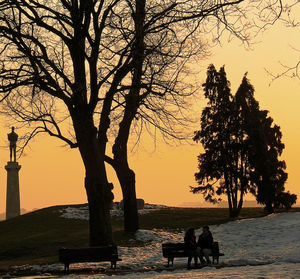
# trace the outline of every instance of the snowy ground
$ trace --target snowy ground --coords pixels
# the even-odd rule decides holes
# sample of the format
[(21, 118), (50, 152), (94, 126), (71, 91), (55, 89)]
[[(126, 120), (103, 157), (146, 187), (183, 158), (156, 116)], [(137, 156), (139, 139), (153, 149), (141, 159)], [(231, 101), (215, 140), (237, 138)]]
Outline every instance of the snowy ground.
[[(161, 246), (162, 242), (178, 242), (183, 240), (183, 233), (171, 233), (157, 230), (151, 231), (140, 230), (136, 235), (136, 239), (142, 240), (150, 244), (144, 247), (136, 247), (132, 248), (122, 247), (118, 247), (119, 255), (123, 260), (117, 264), (120, 271), (128, 271), (131, 273), (109, 274), (115, 278), (198, 278), (200, 277), (212, 279), (229, 278), (234, 279), (255, 278), (259, 279), (270, 278), (300, 278), (300, 212), (288, 213), (275, 214), (261, 218), (236, 221), (231, 222), (217, 226), (211, 226), (211, 230), (216, 241), (219, 241), (220, 247), (220, 251), (225, 253), (225, 257), (221, 257), (220, 264), (220, 268), (212, 267), (206, 267), (201, 269), (189, 270), (186, 269), (186, 259), (174, 259), (174, 268), (166, 268), (166, 259), (162, 257)], [(73, 274), (61, 277), (67, 279), (75, 279), (88, 278), (92, 279), (101, 278), (109, 278), (106, 274), (84, 275)], [(75, 264), (71, 265), (71, 269), (93, 267), (97, 268), (102, 267), (107, 268), (110, 263), (98, 263), (96, 264)], [(61, 264), (46, 266), (35, 266), (32, 268), (47, 272), (56, 271), (64, 269)], [(80, 214), (78, 211), (75, 215), (79, 218)], [(195, 233), (200, 234), (200, 230)]]
[[(85, 205), (78, 208), (74, 207), (68, 207), (63, 210), (62, 209), (62, 213), (61, 217), (66, 218), (77, 219), (88, 220), (89, 216), (88, 209), (88, 207), (89, 206)], [(149, 204), (145, 203), (144, 209), (138, 211), (140, 215), (141, 214), (146, 214), (152, 212), (153, 210), (157, 210), (163, 208), (167, 208), (167, 206), (161, 205), (157, 205)], [(117, 206), (113, 206), (115, 207), (110, 211), (112, 217), (113, 216), (123, 216), (123, 211), (117, 208)]]

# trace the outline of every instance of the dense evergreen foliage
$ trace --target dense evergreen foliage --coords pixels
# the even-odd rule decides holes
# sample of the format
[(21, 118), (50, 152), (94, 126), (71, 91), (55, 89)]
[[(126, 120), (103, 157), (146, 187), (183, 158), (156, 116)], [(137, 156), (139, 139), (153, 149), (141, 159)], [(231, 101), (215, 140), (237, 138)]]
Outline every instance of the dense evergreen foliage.
[(273, 119), (268, 115), (268, 111), (259, 109), (259, 104), (254, 97), (254, 89), (245, 75), (239, 88), (234, 96), (231, 94), (230, 83), (227, 79), (224, 67), (217, 71), (214, 66), (210, 65), (207, 72), (207, 78), (203, 86), (205, 96), (208, 100), (207, 106), (203, 109), (201, 119), (201, 129), (195, 132), (194, 141), (200, 141), (205, 151), (198, 156), (198, 163), (199, 171), (194, 175), (199, 186), (190, 188), (193, 193), (202, 193), (207, 201), (215, 203), (221, 200), (221, 195), (227, 195), (230, 217), (238, 217), (243, 204), (244, 195), (249, 192), (256, 196), (257, 201), (265, 206), (268, 212), (273, 212), (274, 208), (283, 207), (289, 208), (296, 202), (297, 196), (284, 191), (284, 185), (287, 179), (286, 166), (285, 161), (278, 160), (285, 146), (281, 141), (282, 135), (279, 126), (273, 123)]

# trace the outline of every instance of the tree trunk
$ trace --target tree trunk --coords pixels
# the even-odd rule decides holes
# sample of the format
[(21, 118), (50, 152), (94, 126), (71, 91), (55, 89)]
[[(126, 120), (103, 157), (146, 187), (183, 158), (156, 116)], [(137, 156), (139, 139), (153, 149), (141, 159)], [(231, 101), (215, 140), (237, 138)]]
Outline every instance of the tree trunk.
[(270, 184), (270, 175), (267, 175), (269, 176), (264, 177), (263, 181), (261, 184), (260, 188), (258, 189), (260, 197), (260, 201), (265, 205), (265, 210), (270, 214), (274, 213), (274, 210), (273, 203), (275, 200), (275, 191), (274, 186), (271, 182)]
[(224, 178), (225, 176), (226, 190), (226, 191), (228, 203), (229, 216), (231, 216), (232, 208), (232, 202), (230, 192), (230, 187), (228, 178), (228, 174), (226, 172)]
[(241, 184), (242, 184), (241, 186), (240, 193), (240, 197), (237, 208), (237, 216), (235, 217), (238, 217), (239, 216), (243, 205), (244, 191), (245, 187), (246, 187), (244, 183), (246, 182), (242, 181)]
[(232, 205), (230, 213), (230, 218), (234, 218), (238, 217), (240, 210), (238, 207), (236, 197), (234, 197), (234, 192), (232, 195), (232, 200), (231, 198), (232, 204)]
[(230, 218), (237, 218), (238, 217), (240, 213), (240, 209), (239, 208), (235, 208), (231, 210), (233, 211), (230, 212)]
[(136, 195), (135, 186), (135, 174), (130, 168), (123, 166), (125, 167), (118, 166), (116, 169), (117, 176), (119, 180), (122, 190), (123, 195), (124, 217), (124, 230), (130, 232), (134, 232), (138, 230), (139, 228), (139, 219), (138, 215)]
[[(139, 219), (137, 207), (135, 184), (135, 173), (129, 168), (127, 156), (127, 143), (128, 133), (124, 133), (119, 132), (119, 134), (116, 140), (112, 150), (114, 155), (113, 166), (116, 172), (119, 181), (121, 186), (123, 196), (124, 216), (124, 230), (130, 232), (136, 232), (139, 228)], [(119, 130), (122, 131), (122, 129)]]
[(143, 73), (144, 52), (145, 48), (144, 41), (144, 34), (145, 6), (146, 0), (136, 0), (136, 10), (133, 16), (135, 24), (135, 40), (133, 50), (133, 57), (134, 65), (132, 73), (131, 87), (128, 94), (125, 97), (126, 104), (123, 118), (119, 125), (119, 131), (112, 149), (114, 157), (114, 166), (122, 189), (124, 209), (124, 231), (136, 232), (139, 228), (138, 215), (136, 199), (135, 184), (135, 174), (129, 167), (127, 152), (127, 146), (130, 132), (130, 128), (140, 104), (140, 98), (139, 94), (141, 89), (141, 81)]
[(89, 210), (89, 240), (90, 246), (95, 246), (108, 245), (113, 243), (112, 238), (112, 233), (110, 217), (110, 206), (111, 200), (105, 192), (107, 192), (107, 186), (108, 185), (104, 186), (102, 180), (99, 176), (100, 172), (98, 172), (96, 177), (92, 178), (87, 176), (85, 179), (85, 186), (88, 200)]
[(239, 205), (237, 201), (237, 196), (236, 196), (232, 198), (232, 209), (230, 213), (230, 218), (237, 218), (239, 216), (242, 204), (242, 200), (240, 200)]
[(85, 168), (85, 186), (89, 208), (89, 224), (90, 246), (98, 246), (112, 244), (112, 233), (110, 215), (110, 207), (113, 197), (107, 178), (105, 164), (104, 160), (105, 154), (106, 138), (101, 143), (97, 138), (97, 130), (93, 124), (92, 116), (87, 113), (78, 114), (82, 117), (74, 117), (73, 120), (77, 140), (79, 149)]
[(270, 214), (274, 213), (274, 209), (272, 203), (273, 202), (267, 201), (265, 204), (265, 210), (268, 211), (266, 212)]

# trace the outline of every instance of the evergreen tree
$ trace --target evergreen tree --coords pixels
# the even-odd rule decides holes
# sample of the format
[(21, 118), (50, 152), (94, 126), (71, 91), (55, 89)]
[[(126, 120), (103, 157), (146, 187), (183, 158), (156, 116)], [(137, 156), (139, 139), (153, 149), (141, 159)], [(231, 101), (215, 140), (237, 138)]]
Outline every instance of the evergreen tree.
[(234, 99), (230, 92), (230, 85), (223, 66), (218, 73), (213, 65), (209, 65), (206, 82), (203, 86), (204, 88), (205, 96), (208, 100), (208, 104), (203, 110), (201, 118), (201, 130), (196, 132), (193, 140), (202, 142), (205, 152), (198, 156), (198, 161), (199, 171), (195, 175), (196, 180), (200, 186), (191, 188), (192, 193), (202, 192), (206, 200), (214, 203), (220, 200), (215, 197), (215, 195), (219, 196), (223, 194), (227, 195), (230, 217), (237, 217), (242, 206), (244, 193), (247, 191), (248, 185), (244, 177), (248, 165), (246, 156), (244, 156), (243, 135), (243, 131), (241, 130), (237, 112), (234, 103)]
[(296, 203), (297, 197), (297, 195), (293, 194), (292, 195), (289, 191), (287, 192), (281, 192), (276, 195), (275, 204), (275, 208), (280, 208), (284, 207), (287, 211), (288, 210), (292, 207), (292, 205)]
[[(265, 206), (266, 210), (270, 213), (283, 204), (279, 201), (292, 194), (284, 192), (285, 188), (284, 186), (288, 176), (285, 171), (286, 167), (285, 161), (279, 160), (285, 145), (281, 142), (282, 134), (279, 126), (273, 123), (273, 119), (268, 115), (268, 111), (264, 110), (260, 110), (258, 102), (254, 99), (254, 89), (245, 75), (239, 88), (235, 96), (236, 105), (240, 108), (245, 125), (249, 150), (248, 151), (248, 156), (252, 169), (250, 177), (251, 183), (256, 186), (252, 192), (256, 197), (257, 201)], [(293, 200), (294, 196), (290, 199)]]
[(279, 126), (273, 124), (273, 119), (268, 116), (268, 111), (259, 109), (259, 104), (254, 97), (254, 89), (245, 75), (235, 97), (230, 92), (230, 85), (223, 66), (218, 73), (213, 65), (209, 65), (206, 82), (203, 86), (205, 96), (208, 100), (207, 106), (203, 110), (201, 118), (201, 130), (195, 132), (194, 140), (201, 142), (204, 148), (204, 152), (198, 156), (198, 163), (199, 171), (194, 175), (199, 186), (190, 188), (193, 193), (202, 193), (207, 201), (218, 202), (222, 194), (227, 195), (230, 217), (237, 217), (242, 207), (244, 195), (249, 192), (254, 195), (259, 203), (264, 204), (268, 212), (273, 212), (274, 208), (282, 206), (288, 207), (295, 203), (297, 197), (285, 191), (284, 185), (287, 179), (286, 166), (285, 162), (278, 160), (284, 148), (284, 144), (281, 141), (282, 135)]

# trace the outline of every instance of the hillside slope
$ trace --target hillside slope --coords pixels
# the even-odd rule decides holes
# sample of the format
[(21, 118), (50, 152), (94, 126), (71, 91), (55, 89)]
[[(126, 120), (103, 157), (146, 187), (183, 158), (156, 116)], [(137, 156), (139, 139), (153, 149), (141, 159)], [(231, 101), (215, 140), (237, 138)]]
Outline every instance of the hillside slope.
[[(13, 265), (58, 262), (58, 249), (62, 247), (79, 247), (88, 246), (88, 220), (65, 218), (61, 217), (63, 211), (67, 208), (72, 207), (80, 211), (83, 205), (71, 205), (66, 206), (55, 206), (39, 210), (5, 221), (0, 222), (0, 269), (6, 269)], [(206, 224), (210, 225), (224, 223), (228, 221), (228, 211), (225, 209), (207, 208), (164, 208), (147, 211), (147, 214), (140, 215), (140, 225), (141, 229), (157, 229), (182, 231), (191, 226), (198, 228)], [(123, 232), (122, 228), (123, 220), (122, 216), (112, 216), (113, 236), (115, 243), (119, 246), (135, 246), (146, 245), (138, 240), (132, 241), (135, 238), (133, 234)], [(265, 215), (261, 208), (245, 208), (241, 215), (245, 218), (251, 218), (260, 217)]]

